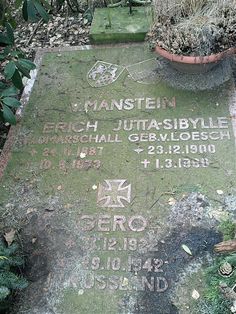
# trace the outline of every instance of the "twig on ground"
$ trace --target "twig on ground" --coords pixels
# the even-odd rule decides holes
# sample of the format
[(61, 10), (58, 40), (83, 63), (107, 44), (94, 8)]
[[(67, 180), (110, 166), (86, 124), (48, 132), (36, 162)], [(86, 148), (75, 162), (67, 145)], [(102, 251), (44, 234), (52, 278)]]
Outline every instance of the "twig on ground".
[(36, 33), (39, 26), (40, 26), (43, 21), (43, 19), (40, 19), (36, 25), (33, 31), (26, 44), (27, 47), (31, 42), (32, 41), (33, 37)]
[(236, 239), (231, 240), (225, 241), (219, 243), (214, 246), (214, 248), (215, 252), (219, 253), (232, 252), (236, 252)]

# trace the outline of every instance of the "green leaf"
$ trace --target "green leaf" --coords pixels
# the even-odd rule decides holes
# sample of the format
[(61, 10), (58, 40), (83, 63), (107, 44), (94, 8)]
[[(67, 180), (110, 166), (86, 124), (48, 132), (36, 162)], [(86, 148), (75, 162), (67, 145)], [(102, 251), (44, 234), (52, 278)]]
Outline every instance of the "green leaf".
[(24, 58), (24, 54), (21, 50), (17, 49), (15, 50), (10, 52), (10, 55), (14, 57), (23, 58)]
[(37, 0), (33, 0), (34, 5), (37, 10), (37, 11), (41, 17), (42, 17), (45, 22), (48, 22), (49, 20), (49, 16), (48, 14), (41, 4)]
[(236, 254), (234, 254), (236, 253), (232, 254), (226, 257), (225, 260), (226, 261), (230, 264), (235, 267), (236, 265)]
[(91, 23), (93, 19), (93, 13), (91, 9), (89, 8), (84, 12), (83, 17), (87, 19), (89, 23)]
[(30, 60), (24, 59), (20, 59), (18, 60), (19, 64), (20, 64), (29, 71), (32, 70), (36, 69), (36, 65), (32, 62)]
[(2, 34), (0, 34), (0, 43), (1, 43), (5, 44), (10, 45), (11, 43), (9, 39), (6, 35)]
[(65, 1), (65, 0), (59, 0), (56, 2), (60, 5), (61, 5), (66, 2)]
[(13, 29), (15, 29), (17, 25), (16, 21), (12, 14), (12, 10), (13, 11), (11, 7), (12, 6), (9, 6), (6, 11), (7, 18), (7, 22), (11, 24), (9, 25), (11, 25)]
[(40, 19), (37, 16), (37, 11), (34, 5), (34, 4), (33, 0), (27, 0), (27, 12), (28, 20), (34, 22), (38, 21)]
[(23, 0), (15, 0), (15, 5), (17, 9), (22, 5)]
[(12, 78), (12, 83), (13, 81), (14, 86), (20, 90), (24, 87), (23, 86), (22, 78), (18, 70), (16, 68), (16, 70)]
[(16, 69), (15, 64), (13, 61), (9, 61), (11, 62), (8, 62), (6, 66), (5, 65), (4, 74), (7, 80), (10, 80), (13, 76), (15, 72)]
[(13, 57), (18, 57), (18, 52), (17, 51), (13, 51), (9, 54)]
[(7, 46), (6, 48), (5, 46), (4, 53), (6, 56), (11, 52), (11, 47), (10, 46)]
[(7, 271), (7, 270), (3, 272), (0, 272), (0, 283), (5, 283), (3, 284), (11, 289), (24, 289), (28, 284), (26, 280), (27, 279), (22, 278), (22, 277), (17, 275), (10, 271)]
[(0, 90), (1, 90), (5, 89), (7, 85), (0, 81)]
[(9, 107), (5, 105), (3, 105), (3, 116), (4, 120), (10, 123), (11, 124), (15, 125), (16, 123), (16, 118), (15, 116)]
[(10, 23), (6, 23), (6, 25), (7, 35), (12, 45), (14, 44), (14, 34), (13, 29)]
[(4, 122), (3, 113), (0, 109), (0, 121)]
[(14, 29), (16, 29), (17, 25), (17, 24), (16, 20), (12, 17), (10, 17), (9, 21), (11, 25), (13, 28)]
[[(52, 10), (53, 9), (51, 5), (49, 4), (47, 0), (41, 0), (41, 2), (46, 9), (48, 10)], [(62, 0), (64, 1), (66, 0)]]
[(2, 97), (14, 96), (18, 94), (18, 92), (17, 88), (16, 88), (13, 86), (10, 87), (4, 90), (3, 91), (1, 94)]
[(19, 102), (16, 98), (10, 97), (6, 97), (2, 99), (2, 102), (6, 105), (10, 107), (18, 108), (21, 104), (20, 101)]
[(25, 0), (22, 7), (22, 14), (25, 21), (28, 21), (28, 15), (27, 2), (29, 1)]
[(17, 51), (13, 51), (9, 54), (14, 57), (18, 57), (19, 54), (21, 54)]
[(5, 298), (6, 300), (6, 298), (10, 293), (10, 289), (8, 289), (8, 288), (4, 286), (0, 286), (0, 301), (3, 301)]
[(30, 79), (31, 78), (29, 72), (30, 71), (23, 66), (17, 61), (15, 63), (18, 69), (23, 75), (24, 76), (25, 76)]

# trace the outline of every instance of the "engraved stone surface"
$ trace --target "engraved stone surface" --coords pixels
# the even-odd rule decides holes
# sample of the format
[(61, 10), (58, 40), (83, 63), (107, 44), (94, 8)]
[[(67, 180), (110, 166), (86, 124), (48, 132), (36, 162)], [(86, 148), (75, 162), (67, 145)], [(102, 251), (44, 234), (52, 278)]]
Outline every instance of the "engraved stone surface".
[(119, 180), (115, 179), (117, 180), (105, 180), (103, 184), (99, 184), (97, 203), (102, 207), (125, 207), (125, 206), (122, 202), (122, 200), (127, 201), (125, 202), (130, 203), (131, 197), (131, 186), (130, 184), (125, 186), (124, 187), (126, 180)]
[(234, 215), (236, 202), (235, 189), (235, 90), (232, 81), (208, 91), (190, 91), (176, 89), (167, 85), (159, 76), (160, 62), (143, 44), (134, 46), (104, 47), (84, 50), (49, 52), (43, 54), (37, 77), (22, 119), (12, 133), (6, 149), (14, 142), (9, 160), (1, 181), (0, 192), (0, 213), (2, 217), (1, 225), (21, 229), (21, 238), (29, 258), (26, 270), (31, 283), (16, 313), (39, 314), (93, 314), (129, 314), (196, 314), (203, 313), (205, 283), (203, 273), (204, 267), (211, 263), (213, 246), (222, 239), (216, 227), (222, 218)]
[(120, 75), (123, 71), (124, 67), (117, 65), (109, 63), (98, 61), (97, 61), (95, 65), (92, 67), (87, 76), (88, 82), (92, 87), (100, 87), (114, 83), (115, 79), (116, 81)]

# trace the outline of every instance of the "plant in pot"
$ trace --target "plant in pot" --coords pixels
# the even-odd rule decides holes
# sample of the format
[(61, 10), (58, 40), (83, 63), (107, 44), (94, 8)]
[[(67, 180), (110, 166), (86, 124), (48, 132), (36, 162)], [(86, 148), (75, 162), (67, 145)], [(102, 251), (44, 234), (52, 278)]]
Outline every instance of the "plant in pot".
[(154, 0), (154, 20), (148, 38), (151, 45), (159, 55), (169, 60), (174, 67), (183, 72), (194, 73), (207, 72), (226, 56), (236, 53), (236, 0)]

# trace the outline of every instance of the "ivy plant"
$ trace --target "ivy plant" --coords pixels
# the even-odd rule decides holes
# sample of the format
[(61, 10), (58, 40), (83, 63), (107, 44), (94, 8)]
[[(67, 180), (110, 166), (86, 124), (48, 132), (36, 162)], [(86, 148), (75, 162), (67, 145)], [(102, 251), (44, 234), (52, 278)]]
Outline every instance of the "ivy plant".
[(27, 280), (20, 275), (17, 274), (17, 269), (24, 265), (24, 260), (21, 254), (20, 255), (19, 246), (15, 243), (10, 244), (12, 245), (6, 246), (5, 243), (0, 239), (0, 311), (4, 309), (4, 308), (8, 306), (9, 297), (11, 296), (12, 292), (26, 288), (28, 284)]
[[(26, 58), (23, 52), (19, 49), (15, 47), (14, 27), (16, 26), (16, 22), (12, 16), (10, 8), (7, 0), (0, 0), (0, 24), (2, 31), (0, 34), (0, 70), (2, 79), (0, 82), (0, 120), (12, 124), (16, 124), (15, 110), (21, 105), (20, 101), (18, 99), (20, 93), (24, 87), (22, 79), (25, 77), (30, 78), (30, 71), (36, 68), (35, 64)], [(27, 21), (36, 22), (41, 19), (48, 23), (49, 17), (47, 11), (50, 7), (46, 0), (15, 0), (15, 7), (17, 8), (22, 7), (22, 16)]]
[(0, 118), (2, 121), (6, 121), (11, 124), (16, 124), (16, 119), (12, 109), (18, 108), (21, 104), (19, 100), (16, 97), (18, 93), (18, 90), (14, 87), (6, 87), (6, 85), (2, 83), (0, 85), (0, 106), (1, 110), (0, 114)]
[(5, 46), (0, 53), (0, 60), (3, 66), (2, 65), (1, 71), (5, 79), (0, 85), (0, 119), (7, 122), (11, 124), (16, 124), (16, 119), (14, 113), (16, 107), (17, 109), (20, 105), (20, 103), (16, 98), (19, 92), (22, 90), (23, 86), (22, 78), (24, 77), (30, 78), (30, 71), (36, 68), (35, 64), (28, 60), (24, 58), (24, 54), (20, 50), (15, 48), (14, 43), (14, 33), (11, 24), (7, 22), (5, 25), (5, 31), (0, 36), (0, 45), (5, 45)]

